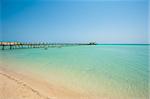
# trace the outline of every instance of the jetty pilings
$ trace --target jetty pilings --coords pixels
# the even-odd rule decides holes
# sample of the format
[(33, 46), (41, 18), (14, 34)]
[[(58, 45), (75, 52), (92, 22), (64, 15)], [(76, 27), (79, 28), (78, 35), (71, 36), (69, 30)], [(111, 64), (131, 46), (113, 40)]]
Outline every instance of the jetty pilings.
[(50, 47), (51, 48), (55, 48), (56, 47), (60, 48), (66, 46), (72, 46), (79, 45), (77, 46), (84, 45), (97, 45), (94, 43), (47, 43), (43, 42), (42, 44), (42, 42), (38, 43), (29, 43), (15, 42), (0, 42), (0, 50), (9, 50), (18, 49), (22, 49), (37, 48), (42, 48), (46, 49)]

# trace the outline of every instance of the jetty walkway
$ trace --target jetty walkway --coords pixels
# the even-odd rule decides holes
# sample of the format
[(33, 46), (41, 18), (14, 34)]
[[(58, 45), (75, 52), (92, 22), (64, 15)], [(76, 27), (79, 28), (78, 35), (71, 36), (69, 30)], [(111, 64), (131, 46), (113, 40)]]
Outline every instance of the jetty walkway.
[(11, 50), (16, 49), (31, 48), (45, 48), (46, 49), (50, 47), (56, 47), (60, 48), (65, 46), (69, 46), (82, 45), (97, 45), (94, 43), (29, 43), (15, 42), (0, 42), (0, 50), (9, 50), (7, 49)]

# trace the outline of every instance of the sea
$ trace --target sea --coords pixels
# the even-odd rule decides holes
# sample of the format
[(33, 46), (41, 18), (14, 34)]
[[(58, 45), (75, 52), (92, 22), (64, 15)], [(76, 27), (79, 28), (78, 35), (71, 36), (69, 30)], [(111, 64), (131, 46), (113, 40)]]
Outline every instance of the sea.
[(150, 91), (149, 93), (150, 83), (149, 81), (150, 77), (149, 52), (150, 50), (149, 45), (135, 44), (115, 44), (117, 45), (111, 44), (105, 45), (104, 43), (99, 45), (87, 45), (73, 46), (55, 47), (46, 49), (42, 48), (26, 48), (22, 49), (4, 50), (0, 50), (0, 64), (4, 66), (22, 71), (28, 71), (36, 74), (41, 76), (48, 81), (52, 83), (59, 84), (68, 88), (76, 90), (83, 94), (88, 94), (92, 96), (98, 97), (94, 99), (105, 99), (149, 99)]

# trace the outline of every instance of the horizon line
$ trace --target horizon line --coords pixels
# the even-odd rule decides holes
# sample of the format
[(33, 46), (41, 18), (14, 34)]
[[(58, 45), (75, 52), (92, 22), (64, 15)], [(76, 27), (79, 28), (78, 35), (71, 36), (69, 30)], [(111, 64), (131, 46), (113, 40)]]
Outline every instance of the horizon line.
[(30, 42), (16, 41), (0, 41), (1, 42), (13, 42), (26, 43), (50, 43), (50, 44), (54, 43), (61, 44), (66, 44), (64, 43), (69, 44), (75, 44), (75, 43), (79, 44), (83, 44), (94, 43), (98, 45), (150, 45), (150, 43), (103, 43), (89, 42)]

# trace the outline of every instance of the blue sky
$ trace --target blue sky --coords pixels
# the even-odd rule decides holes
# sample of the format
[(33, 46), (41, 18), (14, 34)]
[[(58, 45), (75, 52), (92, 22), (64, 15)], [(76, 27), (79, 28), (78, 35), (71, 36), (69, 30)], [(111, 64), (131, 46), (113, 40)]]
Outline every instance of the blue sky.
[(76, 0), (78, 1), (72, 0), (16, 0), (2, 0), (1, 3), (1, 21), (0, 19), (1, 25), (1, 41), (11, 41), (34, 42), (87, 42), (94, 41), (98, 43), (148, 43), (148, 0)]

